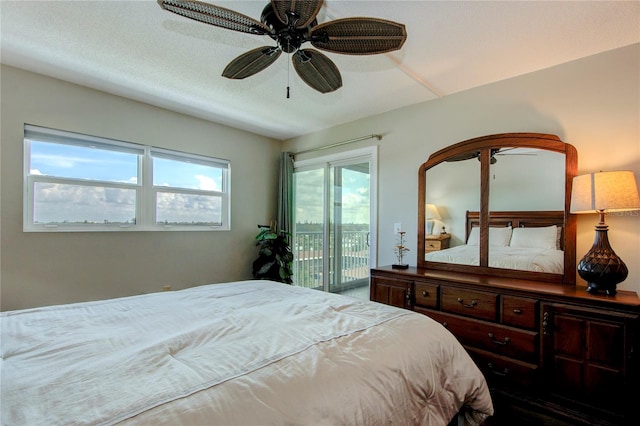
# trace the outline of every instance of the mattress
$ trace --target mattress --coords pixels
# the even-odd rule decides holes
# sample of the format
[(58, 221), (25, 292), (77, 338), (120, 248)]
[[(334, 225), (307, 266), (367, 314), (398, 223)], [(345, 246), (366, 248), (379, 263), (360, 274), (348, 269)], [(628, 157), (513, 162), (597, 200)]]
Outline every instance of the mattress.
[[(489, 249), (489, 266), (499, 268), (559, 274), (563, 274), (564, 264), (564, 254), (563, 250), (537, 248), (499, 247), (491, 246)], [(425, 260), (429, 261), (459, 264), (466, 265), (479, 265), (479, 247), (476, 245), (460, 245), (445, 250), (430, 252), (425, 255)]]
[(494, 412), (484, 377), (455, 338), (439, 324), (426, 316), (380, 304), (267, 281), (242, 281), (117, 299), (5, 312), (1, 314), (1, 396), (3, 425), (109, 425), (113, 424), (194, 425), (271, 425), (400, 424), (445, 425), (460, 411), (465, 424), (478, 424)]

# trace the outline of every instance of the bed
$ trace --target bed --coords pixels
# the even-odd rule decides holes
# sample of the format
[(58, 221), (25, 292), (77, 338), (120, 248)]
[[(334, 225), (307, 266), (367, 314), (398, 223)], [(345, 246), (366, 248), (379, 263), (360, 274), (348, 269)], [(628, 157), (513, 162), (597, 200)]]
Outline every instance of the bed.
[[(491, 212), (489, 222), (489, 267), (558, 274), (563, 274), (564, 266), (564, 253), (562, 245), (563, 237), (564, 211), (546, 211), (534, 212)], [(430, 261), (466, 265), (479, 265), (479, 212), (466, 212), (466, 244), (460, 245), (446, 249), (425, 254), (425, 260)]]
[(458, 424), (477, 425), (494, 412), (484, 377), (455, 338), (439, 324), (424, 315), (368, 301), (267, 281), (251, 280), (108, 300), (3, 312), (1, 316), (1, 396), (3, 425), (151, 424), (156, 425), (297, 425), (352, 424), (445, 425), (457, 416)]

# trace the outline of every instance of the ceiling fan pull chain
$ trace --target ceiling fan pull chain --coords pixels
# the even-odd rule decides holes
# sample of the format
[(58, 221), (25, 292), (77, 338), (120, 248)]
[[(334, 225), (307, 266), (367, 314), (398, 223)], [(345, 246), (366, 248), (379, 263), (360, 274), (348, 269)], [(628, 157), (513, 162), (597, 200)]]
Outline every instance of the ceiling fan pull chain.
[(290, 99), (290, 76), (291, 58), (291, 54), (289, 54), (289, 56), (286, 62), (287, 62), (287, 93), (286, 98), (289, 99)]

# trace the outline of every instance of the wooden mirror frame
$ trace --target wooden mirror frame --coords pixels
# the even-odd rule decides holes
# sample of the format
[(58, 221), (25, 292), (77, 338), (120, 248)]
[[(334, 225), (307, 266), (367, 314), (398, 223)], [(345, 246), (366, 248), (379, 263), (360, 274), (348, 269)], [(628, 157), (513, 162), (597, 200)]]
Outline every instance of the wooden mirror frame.
[[(572, 183), (573, 178), (577, 173), (577, 152), (574, 146), (561, 141), (556, 135), (533, 133), (505, 133), (480, 137), (460, 142), (433, 153), (419, 168), (418, 195), (418, 255), (417, 264), (418, 268), (463, 272), (485, 275), (525, 279), (572, 285), (576, 284), (576, 222), (575, 215), (569, 215)], [(495, 268), (488, 266), (489, 249), (488, 240), (490, 217), (489, 203), (490, 195), (490, 171), (491, 149), (512, 148), (531, 148), (557, 152), (565, 155), (564, 225), (563, 234), (564, 262), (563, 274), (557, 274)], [(425, 261), (425, 214), (427, 179), (426, 172), (433, 167), (451, 158), (470, 152), (478, 152), (480, 163), (480, 204), (479, 209), (480, 243), (479, 247), (480, 257), (480, 266), (465, 265)]]

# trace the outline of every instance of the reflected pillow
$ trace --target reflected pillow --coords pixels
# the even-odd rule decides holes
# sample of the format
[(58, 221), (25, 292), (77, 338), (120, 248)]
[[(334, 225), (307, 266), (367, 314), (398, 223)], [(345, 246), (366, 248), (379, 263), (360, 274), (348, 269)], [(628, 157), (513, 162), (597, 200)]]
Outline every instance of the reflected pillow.
[[(509, 246), (512, 234), (512, 227), (489, 227), (489, 246), (498, 246), (502, 247)], [(473, 227), (469, 236), (467, 243), (467, 245), (478, 246), (479, 244), (479, 227)]]
[(511, 247), (531, 248), (552, 249), (556, 249), (557, 245), (558, 227), (555, 225), (545, 227), (515, 228), (513, 231), (510, 244)]

